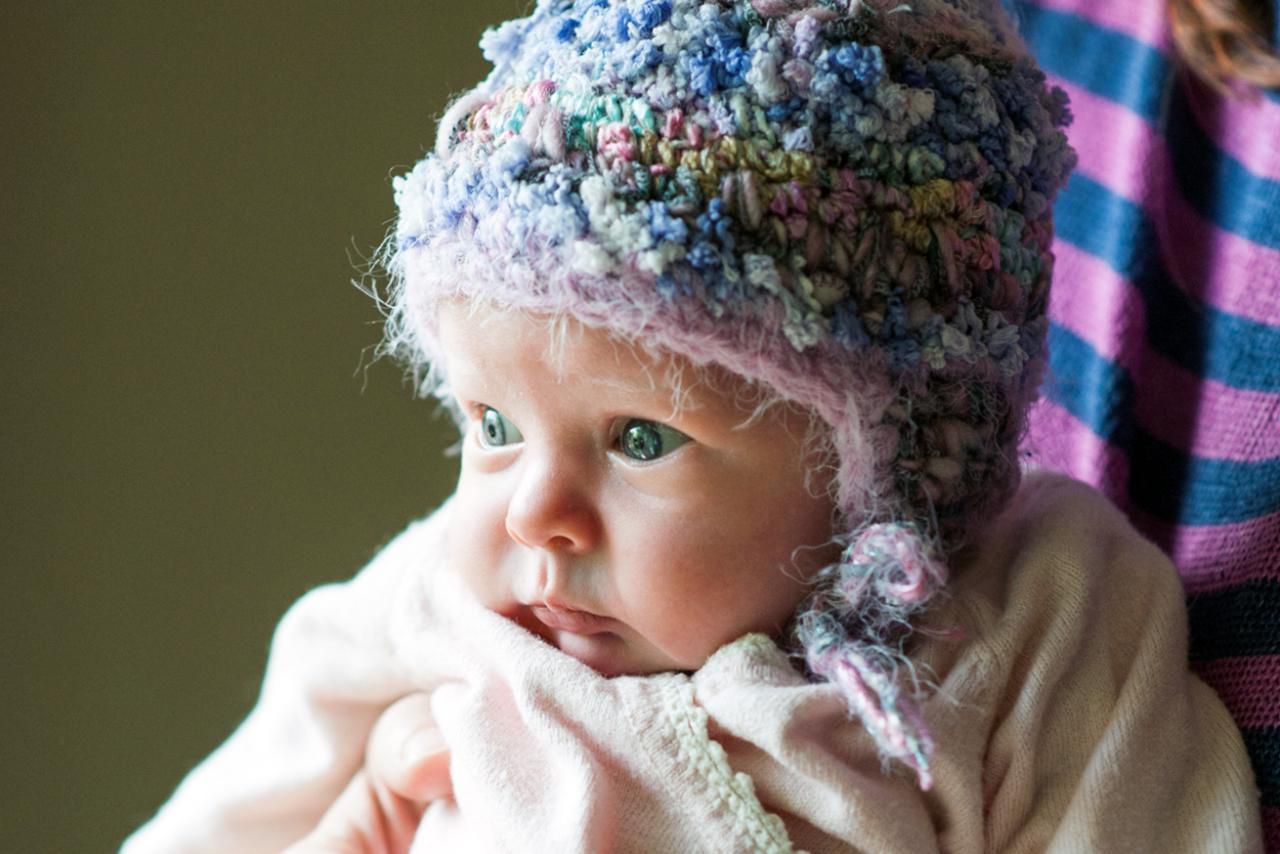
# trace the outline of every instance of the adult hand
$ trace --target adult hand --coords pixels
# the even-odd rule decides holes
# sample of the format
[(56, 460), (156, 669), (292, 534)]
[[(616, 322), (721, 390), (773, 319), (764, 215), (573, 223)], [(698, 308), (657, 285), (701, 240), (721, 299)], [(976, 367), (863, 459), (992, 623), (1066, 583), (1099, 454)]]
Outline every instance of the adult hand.
[(407, 696), (391, 706), (376, 722), (367, 745), (365, 766), (332, 805), (312, 833), (288, 849), (285, 854), (406, 854), (427, 803), (452, 796), (448, 751), (431, 716), (430, 695), (421, 693)]

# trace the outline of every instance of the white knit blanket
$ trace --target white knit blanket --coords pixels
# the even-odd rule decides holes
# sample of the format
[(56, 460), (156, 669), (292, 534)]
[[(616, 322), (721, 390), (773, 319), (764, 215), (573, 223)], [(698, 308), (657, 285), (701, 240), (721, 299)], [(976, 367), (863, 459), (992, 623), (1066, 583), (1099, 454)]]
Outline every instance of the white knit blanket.
[(948, 852), (1261, 851), (1256, 790), (1239, 734), (1214, 694), (1187, 672), (1185, 608), (1174, 568), (1086, 486), (1038, 474), (955, 570), (949, 600), (934, 609), (914, 658), (938, 683), (924, 710), (938, 747), (933, 790), (920, 793), (910, 772), (882, 768), (871, 742), (828, 686), (807, 684), (770, 639), (751, 634), (723, 648), (696, 673), (606, 679), (472, 601), (438, 565), (440, 527), (449, 506), (405, 531), (351, 582), (317, 589), (295, 604), (278, 628), (259, 705), (228, 741), (191, 773), (153, 821), (126, 842), (124, 852), (277, 852), (309, 830), (358, 768), (371, 724), (390, 703), (413, 690), (433, 691), (433, 714), (450, 748), (455, 799), (428, 808), (411, 851), (649, 852), (736, 851)]

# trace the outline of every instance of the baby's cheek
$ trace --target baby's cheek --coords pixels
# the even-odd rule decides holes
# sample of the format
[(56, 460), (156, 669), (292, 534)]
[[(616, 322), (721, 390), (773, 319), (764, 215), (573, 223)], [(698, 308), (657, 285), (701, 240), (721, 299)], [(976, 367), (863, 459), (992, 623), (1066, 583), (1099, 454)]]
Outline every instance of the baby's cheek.
[(739, 548), (703, 555), (695, 570), (687, 574), (679, 597), (690, 615), (696, 615), (702, 626), (698, 638), (714, 649), (747, 633), (757, 631), (773, 634), (790, 619), (806, 592), (806, 585), (796, 578), (800, 573), (790, 562), (791, 544), (779, 548), (777, 543), (739, 543)]
[(467, 587), (483, 603), (491, 607), (507, 603), (497, 601), (502, 597), (497, 582), (503, 562), (504, 545), (507, 539), (504, 519), (473, 500), (461, 490), (455, 498), (445, 542), (445, 569), (463, 580)]
[(643, 612), (635, 621), (649, 639), (687, 667), (696, 669), (713, 652), (742, 633), (741, 629), (754, 624), (760, 599), (749, 594), (734, 575), (731, 565), (720, 561), (710, 554), (691, 559), (690, 554), (672, 555), (668, 561), (654, 564), (647, 580), (642, 579), (632, 589), (632, 601), (641, 605)]

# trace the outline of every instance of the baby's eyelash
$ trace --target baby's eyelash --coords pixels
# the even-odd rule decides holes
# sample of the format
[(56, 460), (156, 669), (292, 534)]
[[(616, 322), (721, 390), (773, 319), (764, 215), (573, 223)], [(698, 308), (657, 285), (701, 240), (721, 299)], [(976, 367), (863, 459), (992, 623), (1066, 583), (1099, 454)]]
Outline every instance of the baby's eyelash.
[(455, 404), (458, 410), (468, 422), (473, 422), (478, 420), (482, 417), (485, 410), (489, 408), (487, 404), (471, 400), (464, 401), (455, 399)]

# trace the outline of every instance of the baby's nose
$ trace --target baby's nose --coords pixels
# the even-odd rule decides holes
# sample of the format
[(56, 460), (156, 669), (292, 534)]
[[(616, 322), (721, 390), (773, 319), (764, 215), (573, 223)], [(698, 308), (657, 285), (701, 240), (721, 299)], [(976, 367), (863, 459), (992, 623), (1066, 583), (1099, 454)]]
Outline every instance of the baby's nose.
[(595, 505), (589, 477), (577, 466), (561, 460), (542, 460), (529, 456), (523, 463), (526, 467), (508, 506), (505, 528), (511, 538), (526, 546), (575, 554), (587, 554), (596, 547), (602, 532), (601, 518)]

